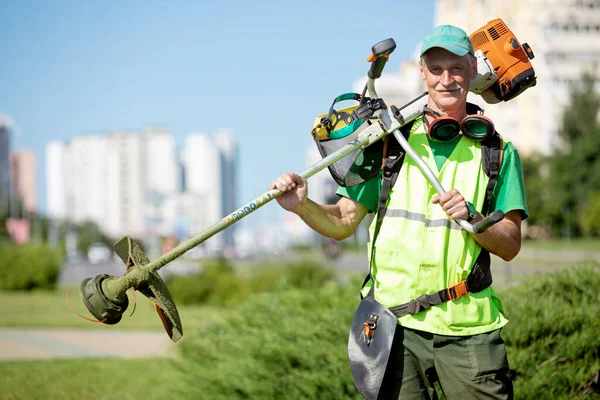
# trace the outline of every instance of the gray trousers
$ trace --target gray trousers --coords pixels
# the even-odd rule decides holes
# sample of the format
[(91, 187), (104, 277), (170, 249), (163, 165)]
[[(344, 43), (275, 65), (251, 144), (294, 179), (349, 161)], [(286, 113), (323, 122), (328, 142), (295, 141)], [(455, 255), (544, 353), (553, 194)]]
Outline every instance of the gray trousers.
[(403, 371), (399, 399), (403, 400), (438, 399), (435, 387), (439, 385), (447, 400), (494, 399), (513, 399), (513, 384), (508, 374), (509, 370), (505, 346), (500, 334), (500, 330), (469, 336), (444, 336), (409, 329), (398, 326), (398, 330), (403, 330), (403, 334), (397, 335), (398, 339), (403, 341), (404, 351), (403, 359), (397, 361), (403, 365), (398, 368)]

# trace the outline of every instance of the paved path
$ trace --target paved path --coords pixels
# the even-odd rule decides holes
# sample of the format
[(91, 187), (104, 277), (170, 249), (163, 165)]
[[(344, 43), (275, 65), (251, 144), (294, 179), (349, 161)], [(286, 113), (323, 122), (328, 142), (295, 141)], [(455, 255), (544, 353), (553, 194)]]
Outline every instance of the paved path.
[(149, 331), (121, 330), (101, 331), (74, 329), (54, 329), (0, 328), (0, 360), (19, 360), (49, 358), (115, 357), (122, 358), (169, 357), (174, 355), (174, 345), (164, 332)]

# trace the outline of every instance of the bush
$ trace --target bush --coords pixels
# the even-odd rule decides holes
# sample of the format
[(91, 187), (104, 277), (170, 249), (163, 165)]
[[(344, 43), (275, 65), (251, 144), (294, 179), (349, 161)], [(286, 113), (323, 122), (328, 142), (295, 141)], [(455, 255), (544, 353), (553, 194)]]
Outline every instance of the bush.
[(333, 279), (335, 275), (332, 269), (310, 260), (305, 260), (287, 265), (271, 265), (250, 267), (241, 274), (237, 273), (231, 264), (226, 259), (221, 259), (206, 265), (200, 273), (181, 276), (172, 276), (167, 280), (167, 285), (176, 303), (181, 304), (206, 304), (221, 305), (237, 303), (245, 300), (255, 293), (270, 291), (287, 290), (293, 288), (309, 288), (318, 286)]
[(507, 345), (510, 364), (516, 375), (515, 385), (516, 399), (552, 399), (597, 398), (600, 391), (598, 376), (600, 369), (600, 317), (600, 264), (587, 263), (549, 274), (532, 277), (517, 287), (504, 290), (501, 295), (510, 322), (504, 330), (503, 336)]
[(54, 289), (57, 283), (58, 277), (62, 264), (62, 255), (60, 251), (44, 245), (29, 245), (17, 246), (6, 243), (0, 244), (0, 253), (3, 255), (0, 258), (0, 290), (21, 290), (44, 289)]
[(285, 290), (295, 288), (307, 289), (318, 286), (335, 279), (335, 273), (333, 269), (314, 260), (308, 258), (290, 264), (282, 265), (269, 264), (264, 266), (256, 266), (250, 269), (249, 273), (250, 275), (249, 280), (254, 292), (258, 292), (276, 290)]
[(347, 343), (350, 324), (359, 300), (357, 288), (347, 289), (330, 283), (316, 290), (295, 290), (257, 295), (239, 307), (234, 315), (228, 315), (224, 323), (202, 328), (197, 334), (182, 341), (180, 351), (183, 358), (181, 368), (186, 371), (186, 393), (178, 397), (198, 399), (289, 399), (358, 399), (362, 398), (355, 389), (347, 356)]
[[(202, 327), (195, 335), (185, 337), (180, 346), (182, 358), (179, 365), (186, 375), (186, 391), (178, 397), (198, 399), (361, 399), (355, 390), (347, 358), (347, 338), (353, 314), (358, 304), (357, 292), (360, 282), (356, 280), (347, 287), (341, 287), (331, 282), (314, 290), (289, 290), (261, 294), (238, 306), (233, 313), (228, 313), (222, 323)], [(527, 279), (519, 286), (505, 289), (500, 292), (510, 323), (502, 330), (515, 380), (515, 399), (597, 399), (600, 391), (600, 307), (600, 264), (588, 263), (560, 271)]]
[(202, 272), (183, 276), (171, 276), (167, 281), (167, 285), (177, 305), (178, 304), (226, 304), (230, 302), (241, 301), (248, 297), (250, 292), (250, 288), (247, 282), (239, 278), (235, 273), (232, 265), (222, 258), (203, 267)]

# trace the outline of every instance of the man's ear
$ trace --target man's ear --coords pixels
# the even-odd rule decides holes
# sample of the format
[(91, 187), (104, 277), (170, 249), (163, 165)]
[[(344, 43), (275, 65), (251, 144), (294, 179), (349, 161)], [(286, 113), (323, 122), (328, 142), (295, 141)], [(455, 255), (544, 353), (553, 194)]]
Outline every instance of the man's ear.
[(419, 62), (419, 70), (420, 76), (423, 81), (426, 81), (426, 78), (424, 70), (425, 66), (424, 67), (425, 62), (423, 58), (421, 58)]
[(477, 58), (474, 56), (472, 56), (471, 59), (472, 59), (472, 63), (473, 75), (471, 79), (473, 80), (474, 79), (477, 77), (478, 70), (477, 65)]

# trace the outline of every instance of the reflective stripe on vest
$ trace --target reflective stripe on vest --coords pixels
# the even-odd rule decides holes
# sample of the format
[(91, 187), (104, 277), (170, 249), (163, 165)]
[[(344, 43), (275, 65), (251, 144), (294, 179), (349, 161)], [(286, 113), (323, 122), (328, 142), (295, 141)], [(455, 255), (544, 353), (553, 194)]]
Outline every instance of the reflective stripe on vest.
[[(431, 200), (437, 193), (422, 174), (413, 160), (407, 156), (389, 196), (387, 209), (375, 246), (372, 265), (372, 275), (375, 282), (375, 298), (385, 306), (390, 307), (405, 303), (422, 295), (434, 292), (458, 283), (467, 277), (481, 249), (472, 236), (450, 219), (439, 204), (432, 204)], [(457, 300), (433, 307), (415, 316), (411, 315), (400, 318), (400, 324), (412, 328), (447, 335), (465, 335), (483, 332), (498, 328), (506, 323), (499, 310), (500, 306), (490, 297), (495, 296), (492, 289), (488, 288), (481, 292), (468, 295)], [(438, 176), (443, 187), (447, 190), (455, 188), (480, 211), (483, 205), (488, 178), (481, 167), (482, 154), (480, 144), (463, 138), (459, 141), (439, 173), (422, 123), (419, 119), (413, 126), (409, 138), (410, 145)], [(374, 222), (370, 229), (371, 236), (374, 228)]]

